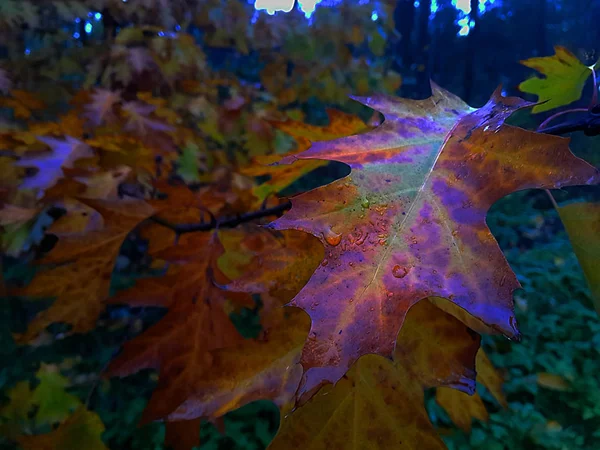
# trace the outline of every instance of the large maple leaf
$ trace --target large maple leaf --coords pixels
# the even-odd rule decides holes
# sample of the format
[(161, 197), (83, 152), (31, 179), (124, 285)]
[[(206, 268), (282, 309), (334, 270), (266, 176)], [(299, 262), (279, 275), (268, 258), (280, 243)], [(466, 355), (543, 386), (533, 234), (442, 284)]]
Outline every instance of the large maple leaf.
[(384, 114), (385, 122), (373, 131), (328, 142), (320, 142), (295, 158), (336, 160), (347, 164), (353, 169), (349, 176), (294, 198), (289, 212), (271, 224), (271, 228), (304, 230), (318, 237), (326, 247), (325, 258), (304, 288), (290, 304), (305, 309), (312, 318), (311, 331), (301, 358), (306, 372), (300, 394), (323, 382), (338, 380), (358, 357), (369, 352), (390, 357), (408, 308), (424, 297), (435, 296), (447, 298), (492, 328), (512, 338), (519, 338), (513, 311), (512, 292), (520, 286), (485, 222), (486, 212), (493, 203), (511, 192), (529, 188), (556, 188), (568, 185), (597, 183), (600, 178), (597, 170), (570, 152), (567, 139), (535, 133), (503, 124), (512, 112), (530, 104), (518, 98), (505, 98), (497, 91), (486, 105), (475, 111), (457, 97), (434, 85), (432, 97), (424, 100), (411, 100), (380, 96), (356, 99)]

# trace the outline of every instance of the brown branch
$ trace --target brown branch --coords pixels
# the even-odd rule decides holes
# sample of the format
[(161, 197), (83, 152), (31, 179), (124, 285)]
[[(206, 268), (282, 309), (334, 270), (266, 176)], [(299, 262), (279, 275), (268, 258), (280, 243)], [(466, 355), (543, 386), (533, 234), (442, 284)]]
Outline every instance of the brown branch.
[(259, 210), (227, 218), (213, 219), (209, 222), (205, 222), (185, 224), (173, 224), (159, 217), (152, 217), (151, 220), (158, 224), (170, 229), (179, 235), (192, 232), (204, 231), (208, 231), (219, 228), (233, 228), (241, 224), (249, 222), (261, 218), (276, 215), (280, 215), (291, 208), (291, 202), (289, 201), (270, 208), (262, 208)]

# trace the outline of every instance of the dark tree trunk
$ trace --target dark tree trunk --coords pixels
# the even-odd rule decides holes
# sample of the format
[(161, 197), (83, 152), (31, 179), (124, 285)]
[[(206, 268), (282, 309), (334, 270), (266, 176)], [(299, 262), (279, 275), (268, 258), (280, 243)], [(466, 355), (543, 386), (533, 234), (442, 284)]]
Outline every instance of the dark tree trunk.
[(476, 82), (475, 69), (476, 53), (480, 30), (479, 17), (479, 4), (478, 0), (470, 0), (471, 11), (469, 17), (469, 22), (474, 25), (470, 30), (469, 34), (467, 37), (465, 61), (464, 92), (464, 99), (467, 103), (472, 100), (475, 82)]
[(421, 0), (419, 9), (418, 20), (417, 51), (416, 66), (417, 74), (417, 91), (420, 99), (428, 96), (430, 92), (430, 77), (429, 58), (430, 46), (429, 19), (431, 8), (431, 0)]
[(415, 19), (415, 12), (414, 1), (408, 0), (398, 0), (394, 12), (395, 29), (400, 34), (400, 40), (397, 49), (397, 55), (398, 69), (403, 70), (408, 70), (412, 63), (412, 54), (411, 37), (414, 29)]
[(546, 32), (547, 10), (547, 4), (546, 0), (538, 0), (537, 4), (537, 8), (535, 14), (537, 18), (536, 43), (536, 47), (535, 51), (538, 56), (543, 56), (548, 53), (547, 44)]

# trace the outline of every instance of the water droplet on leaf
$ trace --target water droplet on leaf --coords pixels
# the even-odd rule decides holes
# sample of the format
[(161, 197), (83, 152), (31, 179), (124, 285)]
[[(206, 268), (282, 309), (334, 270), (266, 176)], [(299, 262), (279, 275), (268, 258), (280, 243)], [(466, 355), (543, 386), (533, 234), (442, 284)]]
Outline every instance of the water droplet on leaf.
[(342, 234), (335, 233), (331, 228), (324, 233), (324, 237), (327, 243), (332, 246), (336, 246), (340, 243), (342, 238)]
[(399, 278), (403, 278), (409, 273), (410, 269), (410, 268), (403, 267), (399, 265), (395, 265), (392, 270), (392, 273), (394, 277)]

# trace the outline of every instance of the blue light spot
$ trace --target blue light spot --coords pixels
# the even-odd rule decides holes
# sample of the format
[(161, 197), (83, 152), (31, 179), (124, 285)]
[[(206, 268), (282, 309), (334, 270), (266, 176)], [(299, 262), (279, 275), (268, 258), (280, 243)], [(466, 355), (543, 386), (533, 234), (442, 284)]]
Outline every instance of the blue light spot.
[(300, 10), (304, 12), (306, 18), (311, 18), (311, 17), (314, 12), (316, 8), (316, 5), (322, 0), (301, 0), (297, 3), (299, 3)]
[(461, 11), (465, 14), (469, 14), (471, 11), (470, 0), (452, 0), (452, 5), (457, 9)]
[(91, 12), (88, 12), (87, 16), (90, 17), (94, 16), (93, 15), (93, 12), (89, 11)]
[(413, 5), (414, 5), (415, 8), (418, 8), (420, 6), (420, 2), (418, 1), (419, 0), (415, 1)]
[(76, 32), (73, 34), (73, 38), (78, 39), (80, 38), (80, 33)]
[(462, 27), (461, 28), (458, 33), (459, 36), (466, 36), (468, 35), (470, 31), (470, 27), (467, 25), (466, 25)]
[[(277, 11), (282, 11), (287, 12), (291, 11), (294, 5), (294, 0), (256, 0), (255, 5), (255, 9), (262, 9), (266, 10), (269, 14), (273, 14)], [(305, 3), (311, 3), (309, 2), (302, 2)]]
[(165, 35), (166, 34), (162, 31), (160, 31), (157, 33), (159, 37), (164, 37)]
[(439, 6), (437, 2), (437, 0), (432, 0), (431, 3), (431, 13), (434, 14), (439, 10)]
[(30, 55), (31, 51), (29, 48), (26, 48), (24, 52), (25, 55)]
[(81, 21), (82, 20), (78, 17), (74, 19), (74, 22), (77, 24), (79, 24)]
[(85, 31), (87, 34), (91, 34), (93, 28), (91, 23), (90, 22), (86, 22), (85, 27)]
[(377, 12), (373, 11), (372, 16), (371, 14), (371, 19), (372, 21), (376, 21), (378, 19), (378, 15)]
[(181, 27), (178, 23), (175, 27), (176, 32), (177, 31), (180, 31), (181, 29)]
[(94, 17), (96, 21), (100, 21), (102, 18), (102, 14), (100, 12), (96, 12), (98, 13), (95, 13)]

